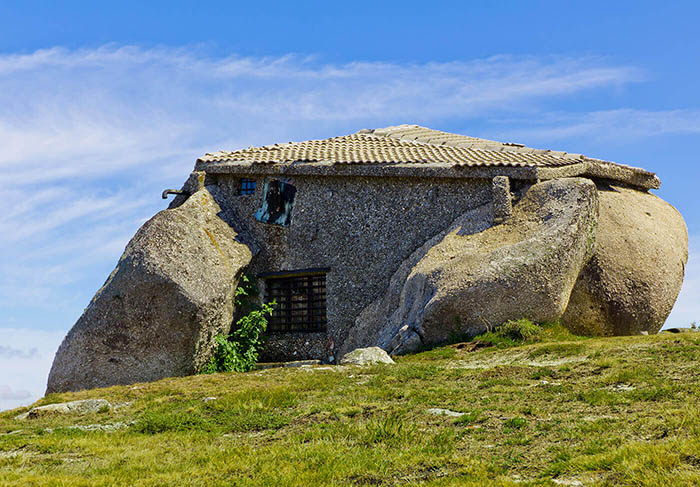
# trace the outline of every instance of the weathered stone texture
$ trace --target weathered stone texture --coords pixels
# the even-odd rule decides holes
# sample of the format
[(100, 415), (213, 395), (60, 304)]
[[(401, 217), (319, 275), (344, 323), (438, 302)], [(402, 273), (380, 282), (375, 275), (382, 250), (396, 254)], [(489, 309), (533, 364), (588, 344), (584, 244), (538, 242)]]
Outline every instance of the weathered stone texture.
[[(262, 361), (300, 360), (313, 358), (327, 360), (330, 356), (339, 357), (336, 348), (345, 342), (358, 314), (386, 290), (392, 275), (406, 258), (429, 239), (441, 232), (458, 216), (471, 208), (482, 205), (490, 206), (492, 196), (490, 179), (447, 179), (439, 180), (414, 178), (296, 177), (286, 179), (297, 188), (292, 217), (289, 227), (259, 223), (253, 216), (260, 206), (264, 177), (251, 175), (257, 182), (257, 192), (252, 195), (238, 195), (239, 178), (227, 175), (216, 176), (216, 189), (211, 192), (223, 210), (221, 217), (232, 224), (242, 240), (256, 253), (248, 272), (252, 275), (268, 272), (312, 268), (331, 268), (326, 278), (328, 330), (322, 333), (279, 333), (271, 335), (260, 357)], [(491, 217), (489, 213), (485, 226), (490, 225)], [(264, 282), (260, 279), (260, 289), (264, 292)]]
[(199, 171), (193, 171), (180, 189), (185, 193), (176, 195), (171, 202), (168, 208), (173, 209), (183, 204), (189, 197), (191, 195), (204, 188), (206, 180), (206, 173)]
[(447, 340), (452, 333), (476, 334), (511, 319), (526, 317), (541, 322), (557, 320), (566, 308), (571, 290), (582, 268), (591, 255), (597, 214), (597, 192), (592, 180), (571, 178), (544, 182), (529, 187), (514, 208), (512, 218), (501, 225), (487, 228), (491, 209), (488, 205), (469, 211), (456, 220), (446, 232), (432, 239), (405, 261), (392, 278), (387, 293), (363, 311), (343, 348), (348, 349), (363, 345), (376, 344), (393, 353), (407, 353), (421, 344), (432, 344)]
[(213, 337), (230, 329), (233, 315), (233, 295), (241, 271), (251, 260), (251, 252), (247, 246), (238, 242), (236, 232), (216, 215), (222, 211), (207, 189), (201, 189), (176, 208), (161, 211), (142, 226), (127, 246), (116, 268), (59, 347), (49, 376), (47, 392), (74, 390), (154, 380), (165, 377), (193, 374), (209, 359), (214, 346)]
[(654, 195), (625, 187), (599, 184), (600, 215), (596, 236), (596, 249), (593, 256), (582, 272), (573, 290), (568, 307), (561, 321), (573, 332), (594, 335), (630, 335), (642, 332), (657, 333), (670, 313), (681, 287), (688, 254), (687, 230), (682, 217), (672, 206)]
[(340, 365), (370, 365), (380, 363), (389, 364), (393, 364), (395, 363), (387, 353), (382, 349), (378, 347), (369, 347), (367, 348), (356, 349), (344, 355), (340, 361)]
[(509, 219), (512, 215), (512, 206), (510, 186), (510, 182), (508, 176), (498, 176), (493, 178), (492, 182), (493, 200), (493, 220), (494, 224), (499, 224)]

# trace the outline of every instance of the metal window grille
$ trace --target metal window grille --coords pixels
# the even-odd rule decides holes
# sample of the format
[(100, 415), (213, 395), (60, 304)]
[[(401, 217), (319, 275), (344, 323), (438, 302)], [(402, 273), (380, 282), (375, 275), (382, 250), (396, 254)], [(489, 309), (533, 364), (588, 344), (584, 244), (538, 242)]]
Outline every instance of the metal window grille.
[(254, 194), (256, 186), (256, 181), (252, 179), (244, 178), (240, 179), (239, 195), (247, 195)]
[(275, 301), (276, 305), (269, 321), (267, 330), (272, 333), (287, 332), (321, 332), (326, 330), (327, 321), (326, 312), (326, 274), (321, 274), (311, 275), (270, 278), (266, 279), (266, 302)]

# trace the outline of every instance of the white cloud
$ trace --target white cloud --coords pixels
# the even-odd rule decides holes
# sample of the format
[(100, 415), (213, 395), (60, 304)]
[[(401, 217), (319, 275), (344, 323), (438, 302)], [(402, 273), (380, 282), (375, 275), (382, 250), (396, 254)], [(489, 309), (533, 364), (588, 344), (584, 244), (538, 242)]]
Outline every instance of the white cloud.
[[(178, 157), (212, 143), (230, 140), (243, 144), (286, 133), (294, 134), (294, 124), (327, 122), (357, 128), (355, 124), (402, 120), (428, 121), (440, 118), (474, 116), (486, 109), (511, 113), (516, 106), (543, 99), (639, 80), (642, 74), (632, 67), (608, 66), (596, 59), (498, 57), (467, 62), (415, 64), (372, 63), (318, 64), (313, 59), (288, 56), (277, 58), (211, 58), (183, 49), (150, 49), (105, 47), (93, 50), (50, 49), (24, 55), (0, 55), (0, 98), (5, 116), (0, 117), (0, 140), (5, 148), (0, 155), (0, 165), (28, 170), (22, 174), (32, 178), (87, 177), (133, 167), (143, 170), (143, 163), (158, 157)], [(55, 164), (56, 159), (71, 161), (65, 164)], [(22, 161), (31, 161), (31, 167), (23, 167)]]
[(38, 350), (36, 347), (26, 350), (16, 348), (9, 346), (4, 346), (0, 345), (0, 357), (5, 358), (31, 358), (37, 356)]
[[(26, 390), (14, 390), (8, 386), (4, 385), (0, 385), (0, 401), (24, 401), (28, 400), (32, 396), (30, 392)], [(0, 410), (9, 408), (4, 408), (0, 405)]]
[[(0, 369), (3, 373), (0, 377), (0, 411), (29, 404), (43, 396), (45, 390), (47, 376), (56, 350), (65, 333), (65, 330), (49, 332), (45, 331), (9, 328), (0, 328), (0, 343), (13, 345), (0, 347)], [(9, 349), (11, 353), (3, 353), (3, 348)]]
[(616, 109), (583, 113), (557, 113), (540, 116), (535, 120), (528, 120), (527, 124), (521, 119), (513, 119), (505, 121), (508, 126), (515, 127), (503, 131), (503, 135), (510, 140), (522, 140), (528, 143), (549, 142), (562, 139), (591, 138), (601, 141), (628, 140), (650, 137), (657, 137), (672, 134), (700, 134), (700, 110), (681, 109), (677, 110), (660, 110)]
[(597, 59), (497, 57), (467, 62), (408, 64), (358, 62), (325, 66), (310, 57), (288, 56), (273, 58), (210, 57), (197, 50), (108, 46), (96, 49), (69, 50), (58, 47), (19, 55), (0, 55), (0, 169), (9, 176), (3, 184), (5, 208), (0, 217), (0, 276), (0, 305), (50, 306), (58, 300), (65, 306), (67, 286), (89, 277), (95, 285), (103, 279), (89, 274), (101, 262), (114, 262), (138, 224), (164, 206), (158, 196), (163, 187), (179, 186), (193, 166), (194, 158), (207, 151), (353, 131), (362, 127), (409, 121), (423, 122), (452, 117), (476, 116), (484, 111), (530, 104), (543, 99), (639, 80), (642, 73), (629, 66), (609, 66)]

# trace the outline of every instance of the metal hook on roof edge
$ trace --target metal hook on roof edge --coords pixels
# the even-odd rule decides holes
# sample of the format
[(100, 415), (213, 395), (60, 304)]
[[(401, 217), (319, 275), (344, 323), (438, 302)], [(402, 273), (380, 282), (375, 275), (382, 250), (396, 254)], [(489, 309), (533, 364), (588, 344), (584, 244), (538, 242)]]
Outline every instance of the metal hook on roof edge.
[(189, 192), (184, 190), (166, 189), (162, 192), (162, 199), (167, 199), (167, 198), (169, 194), (190, 196), (192, 194)]

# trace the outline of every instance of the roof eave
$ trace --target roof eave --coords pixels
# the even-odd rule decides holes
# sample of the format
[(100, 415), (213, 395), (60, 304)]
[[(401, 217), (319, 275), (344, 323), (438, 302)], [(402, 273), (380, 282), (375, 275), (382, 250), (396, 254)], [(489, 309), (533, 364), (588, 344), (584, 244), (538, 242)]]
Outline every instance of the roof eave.
[(408, 177), (470, 179), (490, 178), (502, 175), (521, 180), (544, 180), (578, 176), (614, 180), (645, 190), (660, 188), (660, 180), (655, 174), (601, 161), (589, 160), (557, 167), (513, 166), (502, 165), (480, 166), (462, 166), (439, 163), (416, 163), (370, 164), (321, 162), (287, 163), (257, 163), (241, 161), (209, 162), (198, 160), (194, 169), (211, 174), (298, 176), (379, 177)]
[(637, 168), (593, 159), (588, 159), (586, 162), (586, 171), (581, 175), (593, 178), (607, 179), (620, 182), (646, 190), (653, 189), (659, 189), (661, 184), (660, 178), (654, 173)]
[(436, 163), (390, 163), (371, 164), (320, 162), (284, 163), (255, 163), (243, 161), (209, 162), (198, 160), (194, 170), (213, 174), (256, 175), (342, 177), (401, 177), (418, 178), (489, 179), (499, 175), (505, 175), (514, 179), (533, 180), (539, 179), (537, 167), (532, 166), (508, 166), (504, 165), (482, 166), (460, 166), (452, 164)]

